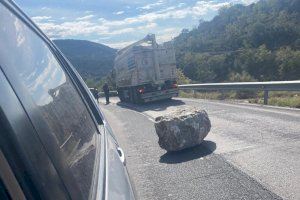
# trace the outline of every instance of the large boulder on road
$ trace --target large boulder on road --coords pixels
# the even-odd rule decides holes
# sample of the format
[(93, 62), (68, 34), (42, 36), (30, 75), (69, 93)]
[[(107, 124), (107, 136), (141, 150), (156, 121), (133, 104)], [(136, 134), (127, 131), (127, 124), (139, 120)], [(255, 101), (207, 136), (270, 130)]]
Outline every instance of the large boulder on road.
[(200, 144), (210, 131), (211, 125), (208, 115), (206, 111), (191, 107), (185, 107), (177, 110), (167, 115), (158, 117), (155, 120), (155, 126), (156, 132), (159, 138), (158, 144), (159, 142), (160, 147), (168, 151), (177, 151), (182, 150), (186, 148), (192, 147)]

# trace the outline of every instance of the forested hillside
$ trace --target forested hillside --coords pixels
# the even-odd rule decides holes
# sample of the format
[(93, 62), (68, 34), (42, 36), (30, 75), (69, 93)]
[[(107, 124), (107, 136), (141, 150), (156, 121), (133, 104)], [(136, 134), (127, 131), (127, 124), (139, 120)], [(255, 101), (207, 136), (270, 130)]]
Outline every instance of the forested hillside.
[(97, 82), (103, 77), (107, 75), (112, 70), (114, 58), (115, 58), (116, 50), (104, 45), (88, 41), (82, 40), (54, 40), (54, 42), (70, 61), (72, 63), (79, 73), (86, 81)]
[(181, 34), (175, 38), (174, 43), (176, 49), (177, 63), (178, 67), (182, 69), (185, 75), (197, 82), (214, 82), (237, 81), (248, 81), (293, 80), (300, 79), (300, 0), (262, 0), (257, 3), (248, 6), (238, 5), (221, 9), (219, 15), (209, 22), (200, 21), (198, 27), (192, 30), (183, 30)]

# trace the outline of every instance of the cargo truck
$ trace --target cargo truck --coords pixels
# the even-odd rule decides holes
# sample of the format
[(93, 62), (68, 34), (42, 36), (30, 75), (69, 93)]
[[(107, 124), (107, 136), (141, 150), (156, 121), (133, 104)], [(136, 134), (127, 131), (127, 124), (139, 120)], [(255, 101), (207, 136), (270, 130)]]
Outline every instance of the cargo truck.
[(166, 42), (160, 45), (156, 43), (155, 34), (149, 34), (143, 39), (118, 51), (114, 63), (114, 67), (116, 78), (116, 83), (118, 95), (121, 101), (137, 103), (147, 102), (168, 99), (178, 96), (178, 88), (176, 80), (176, 64), (174, 48), (172, 42)]

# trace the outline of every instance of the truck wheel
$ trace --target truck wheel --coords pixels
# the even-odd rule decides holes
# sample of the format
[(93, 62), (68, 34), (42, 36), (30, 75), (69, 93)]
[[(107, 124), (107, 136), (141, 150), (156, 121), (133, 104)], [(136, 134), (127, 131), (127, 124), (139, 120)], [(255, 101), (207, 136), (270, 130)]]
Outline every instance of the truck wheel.
[(134, 99), (136, 104), (137, 102), (137, 104), (141, 103), (141, 98), (137, 91), (137, 89), (135, 89), (134, 92)]
[(118, 94), (118, 96), (121, 102), (124, 102), (125, 101), (124, 92), (121, 90), (117, 90)]
[(137, 88), (132, 88), (131, 91), (131, 100), (133, 101), (130, 101), (136, 104), (140, 103), (141, 101), (141, 100), (137, 91)]
[(130, 102), (131, 98), (131, 96), (130, 87), (129, 89), (127, 88), (123, 90), (123, 97), (125, 102)]
[(130, 88), (129, 93), (129, 102), (134, 103), (135, 103), (135, 97), (134, 92), (134, 88)]

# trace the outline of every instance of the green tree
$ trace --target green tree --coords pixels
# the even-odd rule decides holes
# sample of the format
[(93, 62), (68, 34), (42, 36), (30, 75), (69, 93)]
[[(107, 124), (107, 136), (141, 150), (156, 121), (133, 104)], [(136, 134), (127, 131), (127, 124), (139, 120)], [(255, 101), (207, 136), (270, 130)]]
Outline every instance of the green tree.
[(284, 47), (286, 48), (281, 48), (276, 54), (276, 60), (278, 67), (279, 65), (279, 70), (280, 78), (283, 80), (299, 80), (300, 78), (300, 51), (294, 51), (289, 47)]
[(176, 71), (177, 77), (177, 83), (180, 84), (187, 84), (191, 83), (191, 80), (185, 76), (182, 70), (181, 69), (177, 69)]
[[(222, 8), (217, 16), (212, 20), (208, 22), (201, 22), (198, 27), (190, 31), (186, 30), (181, 33), (174, 41), (176, 52), (177, 63), (183, 71), (186, 76), (194, 81), (203, 82), (219, 82), (228, 81), (232, 75), (229, 73), (235, 73), (242, 74), (245, 72), (255, 79), (260, 81), (281, 80), (290, 80), (299, 77), (298, 70), (298, 52), (300, 49), (300, 0), (262, 0), (249, 6), (237, 5)], [(290, 48), (290, 50), (278, 50), (281, 48)]]

